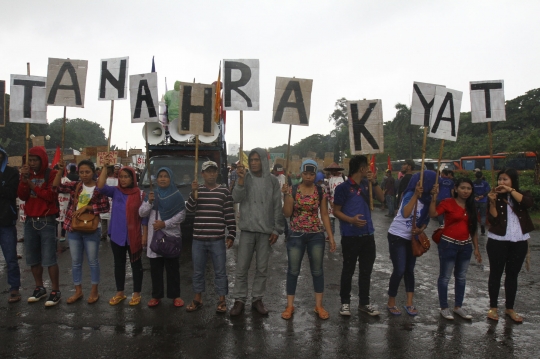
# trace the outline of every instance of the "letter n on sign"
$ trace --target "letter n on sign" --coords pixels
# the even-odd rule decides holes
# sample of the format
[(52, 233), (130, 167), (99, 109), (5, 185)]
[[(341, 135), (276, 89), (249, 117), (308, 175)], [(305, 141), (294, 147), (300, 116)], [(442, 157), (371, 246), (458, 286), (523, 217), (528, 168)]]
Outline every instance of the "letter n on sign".
[(351, 150), (351, 154), (371, 154), (384, 152), (383, 120), (382, 109), (382, 101), (379, 99), (375, 100), (347, 101), (349, 128), (349, 133)]

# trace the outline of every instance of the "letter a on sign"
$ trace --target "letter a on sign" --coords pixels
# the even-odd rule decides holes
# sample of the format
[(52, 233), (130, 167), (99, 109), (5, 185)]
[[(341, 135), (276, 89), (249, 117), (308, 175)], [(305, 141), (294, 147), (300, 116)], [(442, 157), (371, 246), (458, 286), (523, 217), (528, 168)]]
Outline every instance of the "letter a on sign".
[(214, 131), (212, 124), (214, 116), (215, 92), (215, 85), (196, 84), (192, 83), (180, 82), (179, 109), (179, 127), (178, 132), (181, 134), (187, 134), (212, 136)]
[(237, 60), (224, 60), (224, 106), (227, 111), (235, 110), (252, 111), (259, 111), (259, 59), (239, 59)]
[(276, 77), (276, 86), (273, 110), (273, 123), (287, 124), (309, 126), (309, 121), (312, 86), (314, 80), (308, 79), (288, 78)]
[(25, 123), (47, 124), (46, 86), (47, 77), (19, 75), (11, 75), (11, 85), (10, 108), (9, 112), (10, 116), (10, 122)]
[(152, 73), (133, 75), (130, 76), (130, 99), (132, 118), (132, 123), (151, 122), (158, 122), (159, 118), (158, 95), (157, 72)]
[(430, 121), (431, 117), (431, 110), (434, 102), (435, 90), (438, 85), (418, 82), (413, 82), (413, 89), (411, 109), (411, 125), (425, 126), (429, 126)]
[(49, 58), (47, 78), (47, 105), (56, 106), (79, 107), (84, 107), (85, 90), (88, 64), (88, 60), (76, 60)]
[(470, 84), (471, 112), (471, 117), (472, 123), (500, 121), (506, 121), (505, 112), (504, 80), (496, 80), (494, 81), (471, 81)]
[(437, 86), (436, 89), (434, 103), (433, 103), (431, 120), (430, 124), (429, 137), (437, 138), (447, 140), (456, 141), (457, 139), (461, 105), (463, 92), (454, 90), (441, 86)]
[(375, 100), (347, 101), (349, 128), (349, 133), (351, 150), (351, 154), (371, 154), (384, 152), (383, 120), (382, 109), (382, 101), (379, 99)]
[(100, 63), (101, 72), (99, 88), (98, 100), (116, 100), (127, 99), (127, 81), (129, 61), (129, 57), (124, 57), (122, 58), (102, 59)]

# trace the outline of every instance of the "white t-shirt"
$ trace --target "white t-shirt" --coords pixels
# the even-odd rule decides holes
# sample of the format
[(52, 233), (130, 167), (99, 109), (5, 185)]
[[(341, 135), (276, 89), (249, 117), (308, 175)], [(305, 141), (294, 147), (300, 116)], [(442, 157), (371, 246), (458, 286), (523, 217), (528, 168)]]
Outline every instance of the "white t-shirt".
[[(389, 229), (389, 233), (400, 237), (409, 240), (412, 238), (413, 212), (411, 210), (411, 214), (408, 218), (403, 217), (402, 212), (402, 207), (407, 205), (412, 195), (404, 197), (404, 198), (399, 208), (398, 212), (391, 225)], [(424, 206), (423, 203), (417, 200), (417, 211), (416, 215), (417, 219), (420, 217), (420, 213)]]
[[(328, 200), (333, 204), (334, 200), (335, 188), (340, 184), (344, 182), (344, 178), (340, 175), (338, 176), (331, 176), (328, 180), (328, 184), (329, 196)], [(333, 214), (333, 209), (331, 205), (328, 206), (329, 215), (331, 218), (335, 218)]]

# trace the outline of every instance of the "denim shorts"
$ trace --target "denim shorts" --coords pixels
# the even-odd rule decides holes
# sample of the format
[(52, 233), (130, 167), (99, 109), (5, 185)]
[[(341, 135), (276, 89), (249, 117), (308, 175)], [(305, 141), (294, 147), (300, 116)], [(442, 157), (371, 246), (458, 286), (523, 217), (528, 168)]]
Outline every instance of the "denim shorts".
[(26, 262), (28, 266), (34, 266), (40, 264), (44, 267), (53, 266), (57, 264), (57, 250), (56, 227), (58, 223), (53, 215), (46, 217), (35, 218), (27, 217), (24, 226), (24, 245)]

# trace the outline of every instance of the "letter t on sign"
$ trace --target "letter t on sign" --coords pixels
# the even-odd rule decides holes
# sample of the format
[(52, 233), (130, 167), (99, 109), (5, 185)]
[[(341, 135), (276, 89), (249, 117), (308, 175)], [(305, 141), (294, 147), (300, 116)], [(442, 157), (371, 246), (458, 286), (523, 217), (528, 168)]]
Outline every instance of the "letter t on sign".
[(494, 81), (471, 81), (470, 84), (471, 110), (471, 117), (472, 123), (500, 121), (506, 121), (505, 113), (504, 80), (496, 80)]

